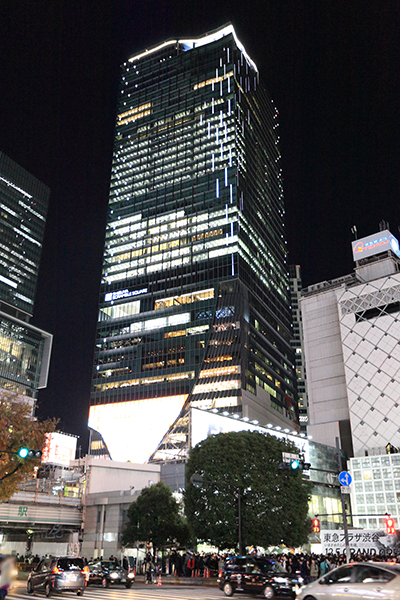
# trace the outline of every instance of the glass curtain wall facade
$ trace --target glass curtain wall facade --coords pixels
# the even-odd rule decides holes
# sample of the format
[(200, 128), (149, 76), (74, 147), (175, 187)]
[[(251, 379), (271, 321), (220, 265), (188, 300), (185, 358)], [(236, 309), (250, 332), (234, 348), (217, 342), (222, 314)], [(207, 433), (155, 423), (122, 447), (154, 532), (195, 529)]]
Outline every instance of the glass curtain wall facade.
[(28, 324), (33, 311), (41, 252), (50, 191), (47, 187), (0, 151), (0, 388), (36, 399), (38, 389), (46, 387), (52, 341), (52, 335)]
[(176, 448), (187, 447), (188, 423), (182, 419), (189, 404), (259, 419), (275, 417), (293, 428), (297, 423), (297, 403), (293, 351), (290, 345), (291, 333), (277, 111), (261, 84), (257, 68), (238, 41), (232, 25), (198, 39), (170, 41), (130, 59), (122, 68), (109, 203), (89, 425), (102, 433), (113, 459), (144, 461), (158, 448), (174, 456)]
[(14, 307), (32, 315), (37, 282), (48, 203), (49, 189), (3, 153), (0, 153), (0, 300), (6, 302)]

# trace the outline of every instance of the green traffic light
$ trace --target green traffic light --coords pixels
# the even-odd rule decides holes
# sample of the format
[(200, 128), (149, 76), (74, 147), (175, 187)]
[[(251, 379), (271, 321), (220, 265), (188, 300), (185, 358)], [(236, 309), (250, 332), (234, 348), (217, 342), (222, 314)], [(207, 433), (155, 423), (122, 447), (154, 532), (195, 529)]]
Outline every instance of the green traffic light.
[(298, 460), (293, 460), (291, 463), (291, 469), (295, 470), (299, 469), (300, 463)]
[(29, 454), (29, 450), (27, 448), (23, 447), (21, 447), (18, 451), (18, 453), (17, 453), (20, 458), (26, 458), (28, 455)]

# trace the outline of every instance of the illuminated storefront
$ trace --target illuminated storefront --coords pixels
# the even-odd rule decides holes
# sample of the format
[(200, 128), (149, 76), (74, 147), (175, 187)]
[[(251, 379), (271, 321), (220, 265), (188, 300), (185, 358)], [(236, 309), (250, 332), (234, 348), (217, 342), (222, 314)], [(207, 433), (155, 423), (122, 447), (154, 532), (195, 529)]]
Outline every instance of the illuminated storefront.
[[(277, 111), (259, 80), (258, 70), (239, 42), (231, 25), (202, 38), (166, 43), (131, 58), (122, 68), (109, 201), (91, 403), (91, 426), (99, 429), (113, 457), (113, 434), (104, 420), (93, 422), (93, 414), (119, 414), (121, 404), (128, 404), (136, 415), (134, 403), (145, 402), (159, 409), (160, 434), (146, 459), (161, 460), (164, 450), (187, 448), (187, 419), (179, 401), (163, 413), (168, 398), (187, 397), (186, 406), (213, 407), (257, 418), (262, 416), (297, 427), (297, 402), (290, 319)], [(145, 409), (135, 417), (146, 431), (150, 412)], [(125, 444), (142, 446), (132, 435)]]

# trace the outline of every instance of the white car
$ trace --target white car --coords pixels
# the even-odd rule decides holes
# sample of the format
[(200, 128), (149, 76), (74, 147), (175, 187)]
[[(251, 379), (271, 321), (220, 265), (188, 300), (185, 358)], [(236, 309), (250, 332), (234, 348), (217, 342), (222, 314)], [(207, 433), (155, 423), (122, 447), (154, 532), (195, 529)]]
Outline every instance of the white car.
[(400, 564), (387, 562), (366, 562), (364, 563), (352, 563), (336, 568), (317, 580), (302, 587), (297, 596), (297, 600), (337, 600), (341, 599), (348, 600), (400, 600)]

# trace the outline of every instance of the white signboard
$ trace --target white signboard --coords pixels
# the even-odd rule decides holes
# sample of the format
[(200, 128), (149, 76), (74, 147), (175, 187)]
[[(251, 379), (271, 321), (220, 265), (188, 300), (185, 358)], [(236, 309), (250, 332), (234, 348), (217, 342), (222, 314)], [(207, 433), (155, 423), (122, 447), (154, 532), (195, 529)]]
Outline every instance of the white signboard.
[(268, 434), (281, 439), (286, 439), (293, 442), (299, 450), (304, 456), (304, 462), (310, 462), (309, 455), (309, 443), (307, 439), (297, 436), (284, 433), (276, 430), (263, 427), (238, 419), (231, 418), (198, 409), (191, 408), (191, 445), (194, 446), (211, 435), (222, 433), (245, 431), (258, 431), (264, 434)]
[[(397, 535), (387, 535), (384, 530), (349, 530), (348, 534), (349, 538), (350, 553), (364, 552), (371, 554), (381, 554), (393, 551), (398, 547)], [(320, 534), (323, 554), (329, 554), (344, 553), (346, 549), (345, 542), (344, 530), (321, 530)]]
[(400, 256), (399, 241), (391, 234), (389, 230), (385, 230), (378, 233), (352, 242), (353, 257), (354, 261), (357, 261), (386, 251), (391, 250), (398, 256)]
[(42, 455), (42, 463), (48, 463), (63, 466), (69, 466), (70, 461), (75, 459), (77, 441), (77, 437), (57, 432), (46, 434), (46, 440)]

